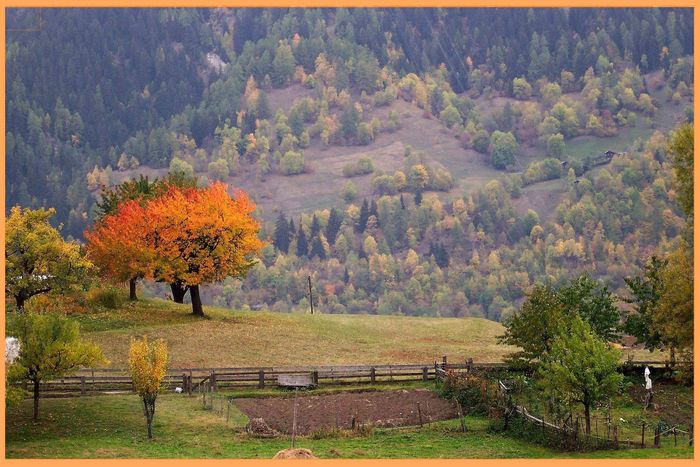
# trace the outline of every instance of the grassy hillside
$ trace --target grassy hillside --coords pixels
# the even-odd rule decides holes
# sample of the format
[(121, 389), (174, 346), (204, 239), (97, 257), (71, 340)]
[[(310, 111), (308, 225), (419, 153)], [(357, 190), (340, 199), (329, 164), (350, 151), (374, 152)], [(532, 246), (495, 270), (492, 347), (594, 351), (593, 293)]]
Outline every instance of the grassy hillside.
[[(136, 336), (165, 339), (169, 347), (172, 367), (208, 367), (278, 365), (430, 363), (447, 354), (448, 361), (462, 362), (471, 357), (476, 362), (499, 362), (514, 348), (497, 344), (496, 337), (504, 332), (501, 323), (479, 318), (443, 318), (369, 315), (291, 314), (267, 312), (235, 311), (205, 306), (206, 320), (192, 316), (190, 305), (180, 305), (156, 299), (148, 299), (128, 304), (116, 310), (101, 310), (74, 315), (79, 321), (86, 337), (100, 346), (114, 368), (125, 368), (130, 338)], [(661, 354), (636, 350), (631, 352), (635, 359), (653, 360), (664, 358)]]
[(206, 307), (209, 319), (200, 319), (191, 315), (189, 305), (178, 305), (158, 300), (144, 300), (131, 303), (118, 310), (100, 311), (79, 315), (83, 330), (91, 340), (99, 344), (114, 367), (124, 367), (130, 338), (143, 335), (166, 339), (174, 367), (202, 366), (225, 366), (366, 363), (428, 363), (447, 355), (450, 361), (464, 361), (468, 356), (479, 362), (498, 361), (509, 351), (508, 347), (497, 345), (495, 337), (503, 332), (501, 324), (489, 320), (473, 318), (426, 318), (395, 316), (286, 314), (263, 312), (242, 312)]

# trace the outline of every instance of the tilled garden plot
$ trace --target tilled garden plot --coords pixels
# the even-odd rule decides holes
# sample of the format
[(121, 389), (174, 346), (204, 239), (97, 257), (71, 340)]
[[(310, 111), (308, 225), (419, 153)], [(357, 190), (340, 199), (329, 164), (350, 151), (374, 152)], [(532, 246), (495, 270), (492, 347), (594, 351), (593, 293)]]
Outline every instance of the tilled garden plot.
[[(336, 427), (350, 429), (354, 418), (356, 425), (369, 423), (373, 426), (384, 427), (418, 425), (420, 421), (418, 410), (419, 404), (423, 423), (458, 417), (455, 403), (441, 398), (434, 392), (427, 390), (393, 390), (391, 391), (349, 392), (335, 394), (297, 397), (297, 434), (307, 434), (318, 430)], [(270, 428), (283, 433), (291, 433), (292, 429), (295, 397), (246, 398), (235, 399), (234, 403), (251, 419), (262, 418)]]

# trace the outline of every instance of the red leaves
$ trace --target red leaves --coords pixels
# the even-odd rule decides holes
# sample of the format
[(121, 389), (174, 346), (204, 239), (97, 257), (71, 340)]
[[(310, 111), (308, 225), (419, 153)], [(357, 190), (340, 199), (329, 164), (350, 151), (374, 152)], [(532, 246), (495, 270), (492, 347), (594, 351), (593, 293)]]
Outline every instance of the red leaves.
[(245, 273), (252, 264), (253, 256), (259, 252), (263, 245), (257, 236), (260, 226), (252, 216), (255, 206), (244, 191), (237, 190), (231, 198), (223, 183), (215, 183), (207, 188), (186, 188), (170, 185), (161, 196), (141, 204), (137, 201), (124, 202), (119, 207), (116, 214), (107, 216), (90, 232), (85, 233), (89, 254), (106, 275), (118, 280), (140, 277), (169, 282), (178, 280), (188, 285), (219, 281), (229, 276), (239, 276)]

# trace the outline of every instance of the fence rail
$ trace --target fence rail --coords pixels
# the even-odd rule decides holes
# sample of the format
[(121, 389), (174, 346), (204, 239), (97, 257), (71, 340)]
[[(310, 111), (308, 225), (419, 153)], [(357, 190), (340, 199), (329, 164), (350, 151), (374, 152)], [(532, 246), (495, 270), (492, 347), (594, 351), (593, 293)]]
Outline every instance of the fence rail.
[[(169, 370), (163, 381), (163, 388), (172, 390), (179, 386), (184, 392), (195, 392), (206, 384), (211, 386), (210, 390), (252, 387), (262, 388), (278, 386), (278, 376), (290, 374), (313, 373), (315, 381), (330, 384), (372, 383), (394, 381), (417, 381), (440, 380), (444, 378), (446, 370), (469, 371), (473, 369), (488, 370), (507, 369), (507, 364), (500, 362), (475, 362), (470, 358), (458, 363), (448, 363), (447, 358), (443, 356), (441, 362), (410, 364), (338, 365), (241, 367), (215, 367), (173, 368)], [(132, 392), (132, 381), (127, 369), (103, 368), (80, 369), (74, 376), (69, 376), (40, 383), (40, 390), (45, 397), (76, 396), (128, 392)], [(634, 362), (636, 366), (667, 366), (666, 362)]]

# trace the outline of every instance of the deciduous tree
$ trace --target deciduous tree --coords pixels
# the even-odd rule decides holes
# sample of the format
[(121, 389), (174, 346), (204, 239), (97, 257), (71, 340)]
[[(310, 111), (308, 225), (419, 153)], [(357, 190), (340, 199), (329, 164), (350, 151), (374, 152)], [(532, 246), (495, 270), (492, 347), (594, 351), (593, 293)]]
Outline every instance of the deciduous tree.
[(575, 404), (582, 404), (584, 409), (586, 434), (591, 433), (590, 411), (594, 404), (608, 400), (620, 392), (623, 376), (618, 371), (620, 352), (610, 347), (592, 331), (589, 324), (576, 315), (572, 321), (568, 332), (561, 334), (553, 341), (550, 351), (543, 357), (543, 361), (537, 372), (538, 382), (544, 393), (558, 403), (569, 407)]
[(147, 236), (150, 247), (154, 248), (159, 259), (159, 268), (154, 275), (156, 279), (172, 283), (178, 281), (189, 287), (194, 315), (204, 316), (199, 293), (199, 284), (220, 281), (228, 277), (242, 276), (255, 262), (253, 258), (261, 250), (263, 243), (258, 239), (259, 223), (252, 216), (255, 206), (245, 192), (239, 191), (232, 198), (227, 192), (225, 184), (217, 183), (202, 189), (187, 189), (171, 186), (165, 194), (148, 203), (146, 210), (150, 228)]
[(77, 243), (64, 241), (58, 230), (49, 224), (49, 220), (55, 213), (54, 208), (34, 210), (15, 206), (6, 221), (5, 240), (6, 277), (5, 290), (8, 295), (14, 298), (18, 310), (23, 310), (26, 301), (36, 295), (53, 291), (65, 290), (82, 281), (93, 267), (92, 263), (82, 255), (80, 247)]
[(164, 341), (160, 339), (150, 344), (145, 336), (142, 340), (132, 339), (130, 346), (128, 363), (134, 388), (142, 399), (144, 414), (146, 418), (148, 439), (152, 439), (152, 423), (155, 412), (157, 396), (161, 388), (161, 383), (166, 373), (168, 361), (167, 347)]
[(105, 362), (102, 352), (96, 345), (82, 341), (80, 337), (79, 324), (64, 317), (59, 311), (39, 314), (30, 312), (19, 315), (10, 320), (9, 327), (10, 333), (18, 339), (20, 344), (20, 351), (19, 356), (14, 363), (17, 367), (22, 379), (29, 380), (33, 386), (33, 419), (39, 419), (40, 382), (48, 379), (62, 377), (70, 374), (76, 369)]

